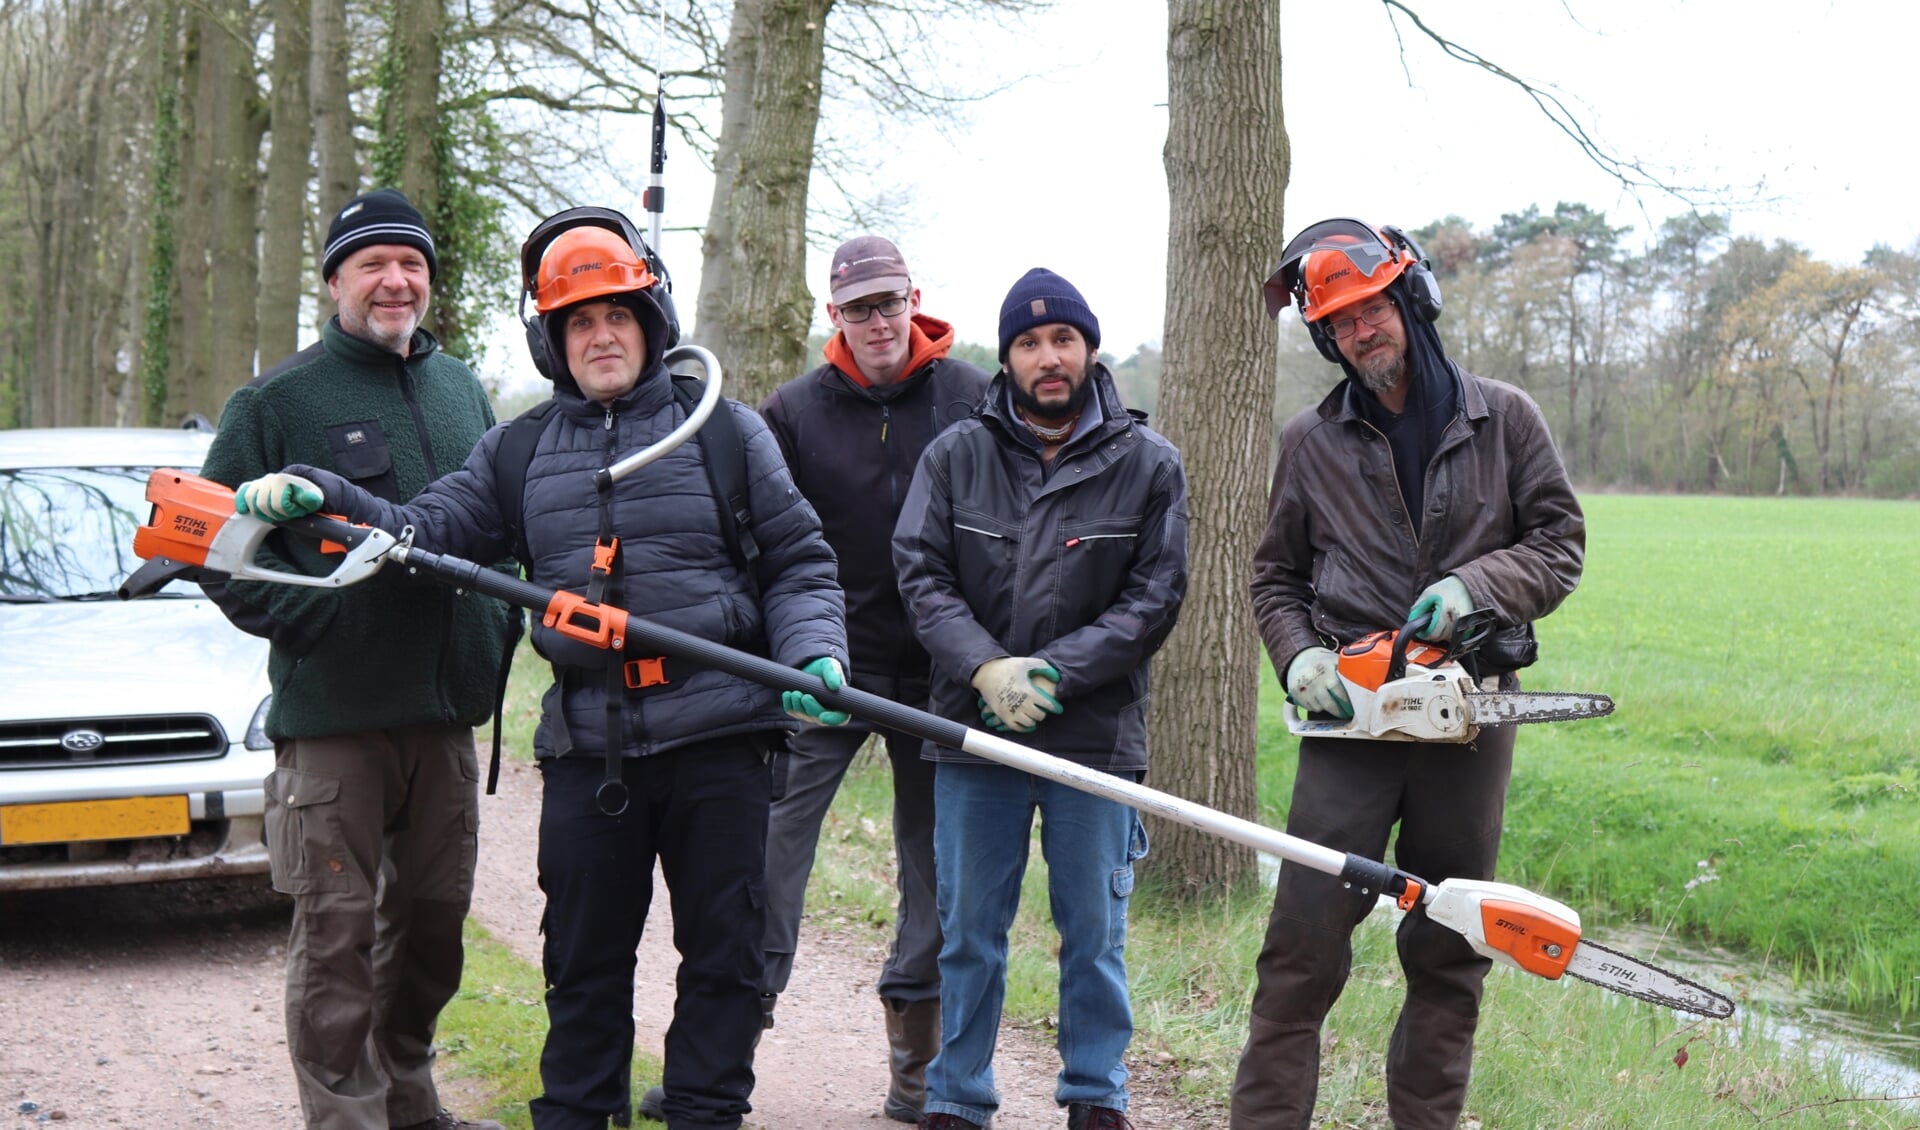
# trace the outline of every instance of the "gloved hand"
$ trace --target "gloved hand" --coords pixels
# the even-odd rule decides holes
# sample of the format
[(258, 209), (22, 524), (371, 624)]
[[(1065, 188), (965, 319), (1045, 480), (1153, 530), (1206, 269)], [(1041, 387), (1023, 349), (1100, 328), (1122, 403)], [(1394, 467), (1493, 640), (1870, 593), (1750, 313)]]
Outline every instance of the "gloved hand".
[(1431, 618), (1427, 627), (1415, 633), (1419, 639), (1436, 640), (1449, 638), (1455, 621), (1471, 613), (1475, 609), (1465, 584), (1455, 576), (1449, 574), (1428, 587), (1415, 602), (1408, 615), (1409, 622), (1430, 614)]
[(1337, 672), (1337, 657), (1333, 650), (1323, 647), (1310, 647), (1297, 654), (1289, 664), (1284, 681), (1288, 699), (1304, 711), (1336, 716), (1343, 719), (1353, 719), (1354, 711), (1344, 685)]
[(994, 728), (1022, 733), (1031, 733), (1048, 713), (1060, 714), (1064, 709), (1056, 697), (1059, 672), (1038, 658), (1005, 656), (984, 663), (974, 672), (971, 683), (980, 694), (982, 719)]
[(299, 518), (319, 510), (324, 502), (320, 488), (303, 477), (277, 472), (241, 484), (235, 491), (235, 511), (241, 514), (250, 514), (275, 522)]
[[(787, 714), (810, 723), (831, 726), (842, 726), (852, 717), (846, 712), (827, 709), (811, 694), (790, 690), (782, 692), (782, 705)], [(838, 661), (830, 657), (820, 657), (803, 664), (800, 669), (805, 673), (818, 677), (825, 683), (828, 690), (837, 691), (844, 687), (843, 671)]]

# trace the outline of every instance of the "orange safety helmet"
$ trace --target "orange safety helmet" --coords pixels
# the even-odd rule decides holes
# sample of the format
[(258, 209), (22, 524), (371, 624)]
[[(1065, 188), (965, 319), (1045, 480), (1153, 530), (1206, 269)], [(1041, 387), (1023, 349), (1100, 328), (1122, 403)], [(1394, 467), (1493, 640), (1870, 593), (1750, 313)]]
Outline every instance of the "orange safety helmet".
[(551, 240), (540, 259), (535, 284), (535, 309), (541, 315), (591, 299), (651, 289), (659, 281), (624, 237), (604, 227), (580, 226), (565, 230)]

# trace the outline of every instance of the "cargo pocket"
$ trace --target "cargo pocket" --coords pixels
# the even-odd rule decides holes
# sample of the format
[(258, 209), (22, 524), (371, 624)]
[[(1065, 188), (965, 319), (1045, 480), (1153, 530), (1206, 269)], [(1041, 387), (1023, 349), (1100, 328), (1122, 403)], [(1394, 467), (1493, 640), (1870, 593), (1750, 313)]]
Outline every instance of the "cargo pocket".
[(1133, 864), (1148, 854), (1148, 841), (1144, 826), (1136, 812), (1132, 813), (1126, 865), (1113, 871), (1111, 876), (1110, 928), (1109, 945), (1114, 948), (1123, 948), (1126, 940), (1129, 900), (1135, 885), (1135, 875)]
[(380, 423), (376, 419), (331, 426), (325, 429), (336, 472), (379, 498), (397, 504), (406, 501), (399, 496), (397, 477), (393, 468), (389, 444)]
[(267, 780), (267, 804), (264, 818), (273, 889), (287, 895), (348, 890), (351, 882), (344, 865), (345, 851), (336, 804), (340, 791), (339, 779), (279, 767)]

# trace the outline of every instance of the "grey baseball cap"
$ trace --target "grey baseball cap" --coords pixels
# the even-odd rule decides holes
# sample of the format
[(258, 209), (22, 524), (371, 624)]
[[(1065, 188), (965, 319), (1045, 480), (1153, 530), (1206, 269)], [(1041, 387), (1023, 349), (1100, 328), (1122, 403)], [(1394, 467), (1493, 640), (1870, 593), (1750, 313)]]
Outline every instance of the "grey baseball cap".
[(911, 290), (911, 279), (902, 254), (892, 242), (882, 237), (866, 235), (846, 241), (834, 252), (830, 277), (830, 299), (836, 306), (868, 295)]

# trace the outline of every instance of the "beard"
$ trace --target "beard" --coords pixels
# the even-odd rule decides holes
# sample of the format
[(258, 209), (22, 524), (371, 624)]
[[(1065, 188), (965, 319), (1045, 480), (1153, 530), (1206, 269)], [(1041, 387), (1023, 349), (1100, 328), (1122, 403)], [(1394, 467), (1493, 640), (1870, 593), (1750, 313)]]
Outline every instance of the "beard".
[(1018, 381), (1009, 381), (1011, 398), (1015, 406), (1028, 418), (1043, 420), (1063, 420), (1073, 417), (1081, 411), (1092, 389), (1091, 380), (1084, 376), (1079, 384), (1073, 386), (1067, 401), (1061, 406), (1045, 405), (1019, 385)]
[(1353, 362), (1353, 366), (1365, 388), (1377, 394), (1391, 391), (1400, 385), (1407, 373), (1407, 360), (1404, 352), (1393, 349), (1389, 346), (1365, 354), (1358, 360)]

